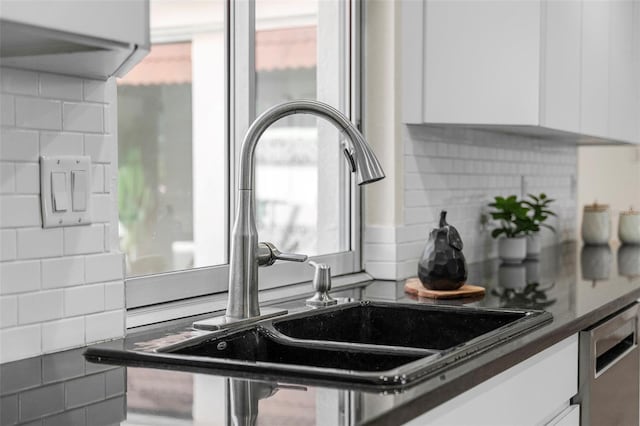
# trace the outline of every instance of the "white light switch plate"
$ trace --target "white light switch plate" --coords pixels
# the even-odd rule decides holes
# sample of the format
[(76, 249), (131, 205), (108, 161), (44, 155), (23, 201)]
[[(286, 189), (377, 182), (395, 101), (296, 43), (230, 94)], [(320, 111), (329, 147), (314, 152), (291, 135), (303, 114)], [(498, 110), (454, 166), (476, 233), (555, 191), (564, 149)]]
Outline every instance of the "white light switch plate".
[[(87, 225), (91, 223), (91, 160), (89, 156), (40, 156), (40, 163), (41, 199), (42, 221), (44, 228), (48, 228), (68, 226)], [(55, 192), (57, 209), (64, 209), (64, 211), (57, 211), (54, 207), (54, 195), (52, 189), (53, 173), (56, 173), (56, 182), (64, 182), (64, 188), (58, 188)], [(72, 179), (72, 172), (83, 172), (82, 179)], [(64, 174), (64, 179), (61, 179), (60, 172)], [(83, 186), (78, 186), (76, 182), (81, 182)]]

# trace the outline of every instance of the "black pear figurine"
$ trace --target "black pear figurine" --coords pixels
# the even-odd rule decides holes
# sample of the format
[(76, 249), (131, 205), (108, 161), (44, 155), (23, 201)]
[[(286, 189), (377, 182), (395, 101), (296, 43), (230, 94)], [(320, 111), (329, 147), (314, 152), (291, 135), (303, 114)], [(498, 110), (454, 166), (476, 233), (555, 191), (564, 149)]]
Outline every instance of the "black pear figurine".
[(455, 227), (447, 224), (446, 219), (446, 211), (442, 210), (440, 215), (439, 228), (432, 229), (423, 254), (418, 266), (418, 276), (424, 287), (433, 290), (455, 290), (461, 287), (465, 283), (468, 274), (466, 261), (462, 251), (463, 243), (459, 234)]

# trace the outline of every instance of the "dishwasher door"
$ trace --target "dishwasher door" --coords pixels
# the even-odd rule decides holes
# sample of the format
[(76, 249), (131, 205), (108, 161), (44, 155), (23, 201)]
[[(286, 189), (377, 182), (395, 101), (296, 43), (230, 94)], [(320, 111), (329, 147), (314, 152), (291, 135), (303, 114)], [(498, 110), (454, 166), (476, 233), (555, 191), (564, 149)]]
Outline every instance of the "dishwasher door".
[(640, 410), (640, 351), (638, 347), (639, 305), (636, 303), (592, 327), (580, 333), (579, 386), (579, 393), (574, 402), (581, 403), (581, 426), (587, 426), (626, 426), (639, 424)]

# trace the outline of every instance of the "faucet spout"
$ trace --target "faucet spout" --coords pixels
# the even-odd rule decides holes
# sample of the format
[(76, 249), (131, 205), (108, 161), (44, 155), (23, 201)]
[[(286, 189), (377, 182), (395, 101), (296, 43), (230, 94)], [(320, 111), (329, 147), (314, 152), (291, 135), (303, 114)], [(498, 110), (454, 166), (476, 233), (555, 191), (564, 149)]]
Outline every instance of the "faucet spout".
[(300, 100), (276, 105), (259, 116), (249, 128), (242, 144), (239, 163), (237, 207), (234, 226), (232, 230), (228, 301), (226, 316), (231, 319), (243, 319), (260, 315), (258, 300), (258, 268), (260, 261), (255, 214), (254, 176), (255, 172), (255, 161), (254, 156), (256, 145), (266, 129), (281, 118), (294, 114), (311, 114), (325, 119), (342, 131), (349, 145), (345, 149), (345, 153), (360, 185), (377, 181), (385, 177), (383, 170), (375, 155), (363, 136), (344, 114), (329, 105), (314, 100)]

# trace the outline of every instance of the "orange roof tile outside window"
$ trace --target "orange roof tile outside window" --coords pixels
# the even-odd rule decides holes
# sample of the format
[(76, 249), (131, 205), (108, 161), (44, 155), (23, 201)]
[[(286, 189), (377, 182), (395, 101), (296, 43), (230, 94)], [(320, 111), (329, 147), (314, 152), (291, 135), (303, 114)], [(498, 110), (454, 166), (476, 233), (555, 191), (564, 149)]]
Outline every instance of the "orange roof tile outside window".
[[(257, 71), (271, 71), (301, 68), (312, 68), (316, 66), (316, 26), (256, 31), (256, 55), (255, 62)], [(124, 77), (117, 82), (121, 85), (161, 85), (190, 83), (192, 78), (191, 57), (191, 42), (159, 44), (153, 45), (148, 56)]]
[(269, 71), (300, 68), (312, 68), (316, 66), (316, 62), (317, 56), (316, 51), (317, 47), (316, 38), (316, 26), (304, 27), (257, 31), (256, 35), (256, 44), (255, 49), (256, 53), (255, 64), (257, 71)]
[(160, 44), (153, 45), (149, 54), (123, 78), (118, 81), (118, 84), (125, 85), (162, 85), (191, 83), (192, 78), (191, 57), (191, 42), (184, 43)]

